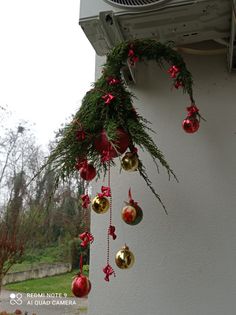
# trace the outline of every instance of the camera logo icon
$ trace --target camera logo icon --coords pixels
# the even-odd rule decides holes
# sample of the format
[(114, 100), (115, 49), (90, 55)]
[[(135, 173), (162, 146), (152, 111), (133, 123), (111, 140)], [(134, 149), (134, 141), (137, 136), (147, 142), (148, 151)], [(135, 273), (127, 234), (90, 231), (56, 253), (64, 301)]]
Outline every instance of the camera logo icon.
[(22, 305), (23, 301), (22, 298), (22, 294), (20, 293), (14, 294), (16, 293), (11, 293), (10, 296), (10, 304), (13, 305)]

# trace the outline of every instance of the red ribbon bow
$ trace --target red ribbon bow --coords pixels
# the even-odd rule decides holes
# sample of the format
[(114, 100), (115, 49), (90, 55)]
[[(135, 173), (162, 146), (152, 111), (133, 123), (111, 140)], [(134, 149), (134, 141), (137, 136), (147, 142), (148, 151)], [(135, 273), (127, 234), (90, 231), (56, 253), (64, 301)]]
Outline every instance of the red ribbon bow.
[(109, 93), (110, 94), (107, 94), (103, 96), (102, 97), (102, 98), (105, 102), (106, 105), (109, 105), (115, 97), (114, 95), (113, 97), (113, 95)]
[(113, 77), (109, 77), (108, 80), (107, 79), (109, 85), (114, 85), (122, 83), (120, 82), (122, 81)]
[(108, 235), (112, 236), (112, 237), (114, 241), (117, 237), (117, 235), (115, 233), (115, 226), (110, 225), (108, 231)]
[(171, 77), (172, 78), (176, 78), (176, 76), (180, 71), (179, 67), (178, 67), (174, 65), (169, 68), (168, 73), (170, 73)]
[(88, 194), (84, 194), (80, 196), (82, 201), (82, 207), (86, 209), (88, 209), (89, 205), (91, 202), (89, 197)]
[(112, 158), (110, 151), (110, 149), (106, 150), (104, 150), (102, 151), (102, 155), (101, 160), (103, 163), (111, 160)]
[(102, 186), (101, 189), (101, 193), (98, 193), (98, 195), (100, 198), (103, 197), (111, 197), (111, 191), (110, 187)]
[(112, 267), (108, 264), (107, 263), (106, 267), (103, 268), (103, 271), (106, 275), (104, 279), (104, 280), (109, 282), (110, 279), (108, 278), (112, 275), (114, 275), (115, 278), (115, 273)]
[(81, 247), (86, 248), (89, 243), (93, 243), (94, 239), (93, 235), (92, 234), (88, 232), (85, 232), (81, 234), (80, 233), (79, 237), (82, 241), (81, 243)]
[(197, 115), (199, 111), (199, 109), (195, 106), (197, 105), (192, 105), (188, 107), (187, 106), (187, 110), (188, 112), (187, 117), (192, 117)]
[(129, 61), (132, 66), (137, 62), (138, 62), (139, 58), (139, 57), (135, 55), (134, 50), (130, 48), (128, 53)]
[(128, 56), (128, 57), (132, 57), (135, 56), (134, 50), (133, 49), (129, 49)]
[(132, 197), (131, 193), (131, 189), (130, 187), (128, 194), (129, 200), (129, 204), (133, 206), (134, 207), (138, 206), (138, 203), (133, 200)]
[(179, 87), (183, 87), (183, 82), (179, 80), (176, 80), (175, 84), (174, 85), (177, 90)]
[(76, 135), (76, 136), (78, 140), (78, 141), (82, 141), (86, 138), (86, 134), (85, 134), (84, 130), (79, 130)]
[(88, 164), (88, 163), (87, 159), (79, 159), (76, 164), (75, 166), (78, 170), (82, 168), (86, 168)]

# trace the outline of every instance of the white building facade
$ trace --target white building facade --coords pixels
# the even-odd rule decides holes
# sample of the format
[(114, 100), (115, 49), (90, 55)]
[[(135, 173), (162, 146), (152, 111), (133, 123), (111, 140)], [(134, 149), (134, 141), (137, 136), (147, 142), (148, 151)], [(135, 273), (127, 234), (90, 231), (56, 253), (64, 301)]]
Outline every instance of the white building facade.
[[(117, 230), (117, 239), (111, 242), (111, 264), (116, 272), (116, 278), (110, 278), (110, 282), (105, 282), (102, 269), (106, 264), (106, 235), (109, 219), (107, 214), (99, 215), (93, 212), (91, 229), (96, 239), (91, 246), (90, 280), (92, 284), (92, 289), (89, 295), (88, 315), (233, 315), (236, 311), (236, 178), (236, 108), (235, 104), (236, 88), (236, 76), (228, 72), (225, 55), (213, 56), (197, 56), (183, 55), (189, 69), (193, 73), (194, 85), (194, 96), (201, 113), (207, 121), (201, 123), (199, 131), (194, 134), (188, 134), (183, 131), (181, 124), (186, 115), (186, 107), (190, 105), (188, 95), (184, 95), (181, 90), (172, 89), (168, 75), (153, 62), (138, 63), (136, 71), (138, 81), (131, 89), (137, 97), (134, 104), (140, 114), (152, 122), (152, 127), (157, 133), (153, 138), (165, 155), (167, 160), (179, 179), (179, 184), (173, 178), (170, 182), (165, 171), (162, 167), (158, 175), (151, 158), (144, 152), (139, 152), (155, 188), (159, 193), (168, 210), (168, 217), (138, 173), (119, 173), (120, 167), (118, 158), (116, 168), (112, 170), (113, 214), (113, 222)], [(128, 197), (128, 188), (131, 187), (134, 198), (142, 208), (144, 214), (143, 221), (135, 226), (129, 226), (121, 220), (121, 210)], [(120, 270), (115, 266), (114, 255), (126, 242), (136, 257), (135, 265), (130, 270)], [(101, 66), (106, 60), (101, 57), (97, 57), (96, 69), (97, 77), (100, 77)], [(101, 182), (93, 186), (93, 195), (100, 190)]]

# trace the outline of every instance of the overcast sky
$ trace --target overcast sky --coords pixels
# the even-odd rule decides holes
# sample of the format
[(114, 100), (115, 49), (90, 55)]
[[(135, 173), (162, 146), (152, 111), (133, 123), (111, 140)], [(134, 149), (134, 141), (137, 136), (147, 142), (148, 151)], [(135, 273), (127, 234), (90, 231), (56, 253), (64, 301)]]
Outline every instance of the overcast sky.
[(0, 106), (8, 105), (8, 107), (16, 118), (27, 120), (36, 124), (34, 128), (40, 143), (47, 143), (54, 135), (53, 131), (58, 129), (65, 119), (77, 110), (82, 98), (94, 80), (94, 65), (95, 53), (78, 24), (79, 14), (79, 0), (0, 0)]

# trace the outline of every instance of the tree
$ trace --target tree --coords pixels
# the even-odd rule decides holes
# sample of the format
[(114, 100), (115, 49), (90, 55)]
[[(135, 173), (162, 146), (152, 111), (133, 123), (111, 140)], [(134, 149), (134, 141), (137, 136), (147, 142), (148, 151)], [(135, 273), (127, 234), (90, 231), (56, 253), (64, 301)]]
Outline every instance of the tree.
[(23, 236), (26, 236), (22, 229), (22, 222), (20, 214), (22, 208), (25, 182), (24, 181), (24, 173), (20, 173), (15, 176), (14, 180), (13, 189), (13, 193), (12, 197), (9, 201), (6, 211), (4, 215), (1, 219), (0, 226), (0, 291), (1, 287), (3, 278), (14, 263), (16, 263), (20, 259), (23, 254), (24, 248), (24, 242), (25, 240)]
[[(15, 128), (8, 129), (3, 126), (0, 126), (1, 135), (0, 138), (0, 221), (0, 290), (2, 283), (2, 279), (14, 263), (16, 263), (22, 257), (27, 237), (29, 236), (30, 230), (25, 228), (30, 224), (27, 224), (29, 207), (27, 206), (33, 197), (34, 193), (33, 184), (27, 186), (27, 180), (32, 177), (33, 173), (37, 170), (35, 164), (35, 157), (39, 155), (39, 149), (36, 145), (33, 137), (28, 128), (26, 123), (22, 123)], [(4, 109), (0, 109), (2, 114)]]
[[(67, 244), (72, 239), (77, 239), (79, 234), (83, 231), (84, 225), (89, 224), (90, 220), (89, 216), (84, 212), (79, 201), (79, 196), (84, 192), (84, 183), (80, 181), (79, 175), (77, 179), (71, 179), (58, 185), (55, 181), (55, 172), (50, 165), (43, 167), (45, 154), (37, 144), (26, 122), (21, 122), (18, 126), (8, 129), (0, 123), (0, 288), (4, 276), (10, 269), (13, 264), (23, 259), (25, 249), (36, 248), (42, 248), (60, 243)], [(0, 108), (0, 121), (6, 120), (7, 112)], [(1, 117), (1, 113), (4, 113), (5, 117)]]

